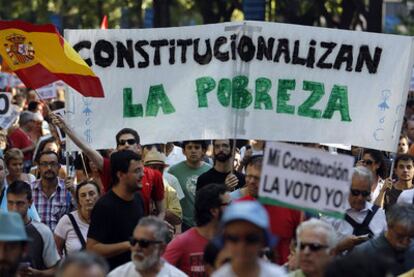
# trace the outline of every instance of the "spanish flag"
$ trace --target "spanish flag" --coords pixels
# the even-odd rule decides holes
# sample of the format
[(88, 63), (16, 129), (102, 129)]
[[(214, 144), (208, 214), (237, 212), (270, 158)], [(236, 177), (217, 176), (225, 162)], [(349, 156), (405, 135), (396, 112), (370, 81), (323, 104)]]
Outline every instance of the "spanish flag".
[(99, 79), (81, 57), (64, 39), (59, 33), (54, 25), (50, 24), (42, 25), (35, 25), (18, 20), (14, 21), (0, 21), (0, 54), (8, 65), (18, 76), (26, 86), (35, 89), (56, 81), (60, 79), (86, 97), (104, 97), (103, 89)]

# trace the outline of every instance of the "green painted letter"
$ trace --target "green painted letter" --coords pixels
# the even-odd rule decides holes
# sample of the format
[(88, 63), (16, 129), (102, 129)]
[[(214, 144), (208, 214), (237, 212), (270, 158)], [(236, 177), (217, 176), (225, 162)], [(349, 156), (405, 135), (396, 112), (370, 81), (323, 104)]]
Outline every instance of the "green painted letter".
[(341, 115), (341, 121), (351, 121), (350, 115), (349, 114), (348, 95), (347, 91), (347, 87), (345, 86), (334, 85), (326, 108), (322, 116), (322, 117), (327, 119), (331, 119), (335, 111), (339, 111)]
[(276, 111), (277, 113), (281, 113), (294, 114), (295, 108), (293, 105), (288, 105), (287, 103), (290, 99), (290, 94), (288, 94), (288, 90), (294, 90), (295, 88), (296, 80), (280, 79), (278, 83), (277, 100), (277, 106)]
[(231, 80), (229, 79), (223, 78), (225, 79), (220, 79), (220, 80), (218, 84), (218, 89), (217, 96), (218, 100), (222, 106), (227, 107), (229, 106), (231, 98), (231, 88), (232, 90), (231, 84)]
[(196, 79), (196, 87), (198, 99), (198, 107), (208, 107), (207, 93), (212, 91), (216, 86), (216, 82), (213, 78), (206, 76), (208, 77), (203, 77)]
[(123, 117), (143, 117), (143, 109), (142, 104), (133, 104), (132, 101), (132, 89), (130, 88), (124, 88), (123, 91)]
[(298, 107), (298, 115), (306, 117), (316, 118), (316, 119), (321, 117), (322, 111), (317, 109), (312, 109), (313, 106), (323, 97), (324, 93), (324, 85), (323, 83), (307, 81), (303, 81), (303, 90), (311, 92), (310, 96), (306, 99), (304, 103)]
[(245, 76), (237, 76), (233, 78), (232, 83), (232, 107), (238, 109), (244, 109), (249, 106), (252, 102), (253, 98), (251, 94), (247, 89), (248, 82), (248, 78)]
[(175, 112), (175, 108), (174, 108), (166, 94), (162, 84), (160, 85), (151, 86), (149, 90), (149, 93), (147, 101), (146, 112), (146, 116), (157, 116), (158, 111), (160, 107), (161, 107), (164, 114), (168, 114), (173, 113)]
[(262, 105), (263, 103), (265, 109), (267, 110), (271, 110), (273, 109), (270, 95), (268, 94), (272, 84), (271, 85), (271, 80), (267, 78), (259, 78), (256, 80), (255, 95), (255, 101), (254, 108), (257, 109), (262, 109)]

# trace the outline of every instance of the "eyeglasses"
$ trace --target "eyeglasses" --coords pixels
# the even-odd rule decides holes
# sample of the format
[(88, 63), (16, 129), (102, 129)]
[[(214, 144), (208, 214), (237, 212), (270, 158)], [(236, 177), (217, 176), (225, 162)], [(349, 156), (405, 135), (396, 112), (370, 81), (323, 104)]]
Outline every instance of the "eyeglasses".
[(59, 166), (59, 163), (57, 162), (40, 162), (39, 165), (41, 167), (45, 167), (43, 168), (50, 167), (55, 168)]
[(365, 197), (367, 197), (371, 194), (370, 193), (369, 191), (365, 191), (353, 189), (350, 190), (352, 195), (355, 196), (363, 195), (361, 196)]
[(133, 237), (130, 237), (129, 241), (131, 245), (131, 246), (135, 246), (138, 242), (138, 245), (142, 248), (146, 248), (150, 246), (152, 244), (159, 244), (164, 242), (158, 240), (154, 240), (138, 239), (137, 239)]
[(362, 163), (368, 166), (372, 165), (374, 162), (374, 161), (367, 159), (365, 160), (361, 160)]
[(328, 246), (317, 243), (303, 243), (303, 242), (299, 244), (299, 247), (301, 251), (305, 250), (308, 247), (311, 252), (316, 252), (321, 250), (324, 249), (328, 248)]
[(261, 236), (260, 236), (256, 234), (249, 234), (243, 237), (229, 234), (225, 234), (224, 236), (224, 240), (235, 244), (240, 242), (243, 241), (247, 244), (252, 245), (256, 244), (260, 242), (261, 242)]
[(127, 139), (125, 140), (120, 140), (118, 144), (120, 145), (124, 145), (128, 143), (128, 145), (133, 145), (137, 143), (138, 142), (134, 139)]

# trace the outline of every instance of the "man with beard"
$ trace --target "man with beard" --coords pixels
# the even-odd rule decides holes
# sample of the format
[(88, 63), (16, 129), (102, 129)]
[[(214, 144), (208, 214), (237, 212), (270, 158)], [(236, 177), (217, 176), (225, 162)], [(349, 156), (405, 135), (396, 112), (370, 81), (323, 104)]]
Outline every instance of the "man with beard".
[(99, 199), (93, 209), (91, 215), (91, 223), (88, 231), (87, 250), (94, 252), (106, 258), (112, 270), (116, 267), (129, 261), (130, 257), (130, 245), (128, 240), (134, 229), (137, 223), (144, 215), (143, 200), (138, 192), (142, 188), (143, 164), (140, 155), (130, 150), (121, 150), (112, 154), (110, 159), (112, 180), (115, 181), (112, 189)]
[(394, 171), (397, 179), (394, 183), (390, 178), (386, 179), (384, 185), (381, 189), (379, 195), (375, 204), (379, 206), (383, 205), (383, 207), (386, 211), (393, 205), (398, 202), (404, 202), (412, 204), (413, 198), (409, 198), (414, 190), (413, 180), (414, 178), (414, 157), (404, 154), (397, 156), (394, 165)]
[(169, 236), (169, 230), (165, 223), (161, 220), (153, 216), (149, 216), (141, 219), (136, 227), (130, 240), (131, 250), (131, 261), (117, 268), (108, 274), (109, 277), (124, 276), (124, 277), (157, 276), (172, 276), (176, 277), (187, 276), (187, 275), (164, 260), (161, 257), (166, 247)]
[(64, 180), (60, 179), (58, 175), (60, 167), (58, 155), (52, 151), (45, 151), (39, 154), (38, 165), (39, 167), (40, 179), (32, 183), (33, 201), (40, 217), (42, 223), (46, 224), (53, 232), (60, 218), (71, 210), (72, 206), (70, 192), (66, 189)]
[(382, 255), (394, 263), (394, 264), (391, 270), (395, 275), (399, 275), (413, 268), (414, 268), (414, 245), (413, 241), (414, 237), (414, 205), (405, 203), (401, 204), (397, 203), (390, 207), (386, 214), (387, 224), (388, 230), (384, 232), (379, 236), (364, 243), (354, 248), (353, 252), (351, 253), (360, 254), (368, 260), (375, 260), (378, 255)]
[(26, 247), (29, 240), (25, 231), (23, 220), (19, 214), (12, 212), (7, 213), (1, 212), (0, 213), (0, 276), (5, 277), (12, 277), (17, 276), (18, 267), (21, 260), (26, 251)]
[(226, 139), (228, 140), (213, 140), (213, 149), (214, 159), (215, 163), (213, 168), (202, 174), (198, 177), (196, 186), (196, 190), (200, 189), (206, 185), (212, 183), (222, 183), (226, 184), (227, 188), (232, 191), (232, 190), (242, 188), (245, 184), (245, 179), (243, 173), (236, 172), (232, 173), (233, 165), (232, 153), (233, 153), (234, 144), (232, 140)]
[(230, 204), (230, 197), (224, 184), (209, 184), (196, 192), (195, 207), (194, 215), (196, 223), (196, 227), (191, 228), (182, 234), (178, 236), (167, 245), (167, 248), (163, 256), (167, 261), (181, 270), (190, 276), (205, 276), (205, 272), (203, 258), (204, 249), (208, 243), (217, 233), (219, 226), (220, 219), (225, 207)]

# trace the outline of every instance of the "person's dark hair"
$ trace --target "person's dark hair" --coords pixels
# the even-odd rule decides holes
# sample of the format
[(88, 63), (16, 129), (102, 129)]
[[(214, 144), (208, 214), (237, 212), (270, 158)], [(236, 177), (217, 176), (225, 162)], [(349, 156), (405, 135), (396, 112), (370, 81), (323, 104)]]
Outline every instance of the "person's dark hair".
[(218, 240), (219, 239), (212, 239), (214, 240), (210, 240), (204, 249), (203, 260), (205, 264), (208, 264), (214, 268), (215, 266), (215, 262), (222, 248), (222, 246)]
[[(60, 146), (58, 142), (55, 137), (51, 137), (45, 140), (41, 141), (38, 147), (39, 150), (38, 151), (34, 160), (37, 162), (39, 161), (40, 155), (41, 152), (45, 152), (43, 150), (48, 143), (56, 143), (58, 145), (58, 149), (60, 149)], [(58, 152), (58, 160), (60, 160), (60, 156)]]
[(364, 155), (367, 154), (368, 154), (374, 159), (375, 163), (379, 164), (379, 167), (376, 172), (377, 176), (382, 177), (380, 178), (384, 179), (387, 177), (388, 169), (387, 164), (385, 160), (385, 158), (382, 152), (378, 150), (370, 149), (365, 149), (364, 151)]
[(395, 160), (394, 164), (394, 168), (397, 168), (398, 167), (398, 163), (401, 161), (412, 161), (414, 164), (414, 157), (408, 154), (400, 154), (402, 155), (398, 155)]
[(26, 197), (28, 201), (32, 200), (32, 191), (31, 186), (27, 183), (23, 181), (18, 180), (13, 182), (8, 186), (7, 191), (7, 195), (10, 194), (17, 195), (26, 194)]
[(220, 140), (229, 140), (230, 145), (231, 149), (233, 149), (235, 144), (234, 141), (235, 143), (234, 139), (214, 139), (216, 140), (212, 140), (213, 148), (214, 146), (215, 141)]
[(226, 193), (227, 189), (224, 184), (217, 184), (213, 183), (203, 187), (196, 192), (195, 201), (194, 217), (197, 226), (203, 226), (209, 223), (212, 219), (212, 215), (209, 209), (221, 207), (222, 203), (220, 196)]
[(187, 141), (183, 141), (182, 148), (185, 149), (186, 145), (191, 144), (189, 143), (198, 144), (202, 146), (200, 147), (204, 150), (206, 150), (208, 145), (207, 146), (207, 142), (204, 140), (191, 140)]
[(39, 153), (38, 158), (37, 162), (38, 161), (39, 162), (42, 156), (47, 155), (55, 155), (57, 159), (58, 162), (59, 160), (59, 156), (56, 152), (49, 150), (48, 151), (44, 151)]
[(30, 101), (28, 104), (27, 110), (32, 112), (36, 112), (36, 110), (40, 104), (40, 102), (36, 101)]
[(100, 195), (101, 192), (100, 189), (99, 185), (93, 180), (85, 180), (76, 185), (76, 199), (79, 203), (79, 192), (82, 187), (86, 185), (90, 184), (96, 187), (98, 194)]
[(83, 251), (79, 252), (76, 252), (65, 257), (65, 259), (62, 259), (59, 265), (56, 273), (56, 277), (63, 277), (66, 269), (68, 267), (71, 265), (75, 265), (84, 268), (88, 268), (94, 266), (98, 266), (102, 271), (105, 276), (106, 276), (109, 270), (109, 267), (105, 259), (93, 253)]
[(127, 134), (131, 134), (134, 138), (136, 140), (137, 144), (140, 144), (140, 138), (137, 132), (134, 130), (130, 128), (122, 128), (116, 135), (116, 144), (119, 145), (119, 140), (122, 135)]
[(119, 181), (117, 174), (118, 172), (122, 172), (124, 173), (128, 172), (129, 167), (131, 159), (132, 160), (141, 161), (141, 155), (138, 154), (130, 150), (120, 150), (122, 151), (117, 151), (112, 154), (110, 158), (111, 168), (112, 185), (117, 184)]
[(367, 259), (367, 257), (361, 253), (352, 253), (349, 255), (336, 257), (332, 262), (328, 264), (325, 273), (324, 277), (350, 277), (348, 276), (357, 277), (380, 277), (393, 276), (392, 271), (393, 263), (391, 259), (384, 256), (383, 253), (379, 253), (374, 259)]

